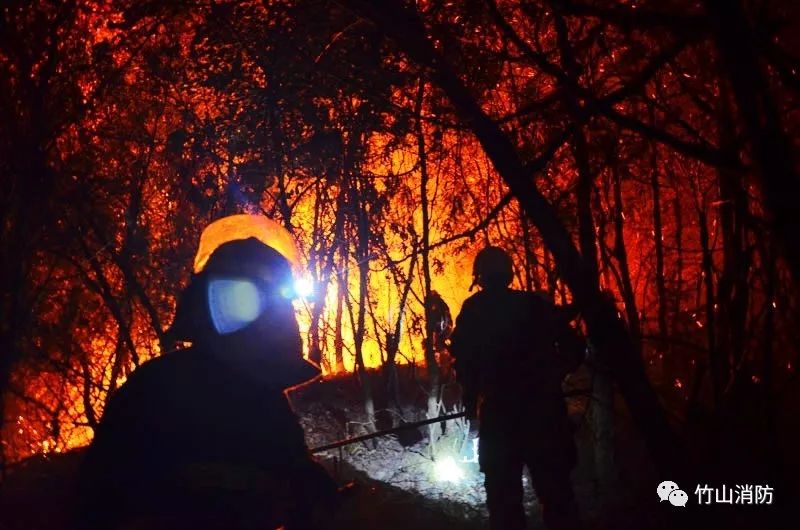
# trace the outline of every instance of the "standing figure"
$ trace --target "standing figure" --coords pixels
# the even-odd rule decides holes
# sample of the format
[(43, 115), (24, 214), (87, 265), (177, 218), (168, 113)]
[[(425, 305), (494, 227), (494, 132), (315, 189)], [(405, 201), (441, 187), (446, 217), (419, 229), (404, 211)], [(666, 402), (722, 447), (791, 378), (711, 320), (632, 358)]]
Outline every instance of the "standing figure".
[(579, 518), (569, 474), (576, 463), (576, 449), (561, 386), (563, 378), (581, 363), (586, 345), (569, 324), (569, 318), (545, 296), (509, 288), (513, 275), (512, 259), (503, 249), (489, 246), (478, 252), (473, 269), (474, 283), (482, 289), (464, 302), (451, 338), (451, 348), (468, 418), (479, 419), (479, 463), (484, 475), (491, 530), (518, 530), (526, 527), (521, 476), (526, 465), (540, 504), (545, 525), (552, 530), (580, 528)]
[[(192, 346), (160, 356), (140, 366), (112, 396), (86, 455), (80, 476), (81, 524), (85, 529), (271, 529), (282, 526), (289, 530), (320, 528), (329, 519), (338, 499), (335, 483), (310, 456), (300, 424), (283, 391), (316, 376), (320, 371), (302, 358), (301, 339), (291, 300), (292, 273), (290, 263), (282, 253), (253, 236), (216, 244), (179, 299), (171, 336)], [(225, 236), (225, 230), (215, 230), (216, 237)]]
[(437, 291), (432, 290), (425, 300), (425, 309), (427, 332), (428, 336), (431, 337), (431, 344), (442, 369), (446, 372), (448, 367), (443, 365), (448, 365), (447, 359), (442, 358), (447, 356), (447, 341), (452, 333), (453, 325), (451, 313), (448, 305)]

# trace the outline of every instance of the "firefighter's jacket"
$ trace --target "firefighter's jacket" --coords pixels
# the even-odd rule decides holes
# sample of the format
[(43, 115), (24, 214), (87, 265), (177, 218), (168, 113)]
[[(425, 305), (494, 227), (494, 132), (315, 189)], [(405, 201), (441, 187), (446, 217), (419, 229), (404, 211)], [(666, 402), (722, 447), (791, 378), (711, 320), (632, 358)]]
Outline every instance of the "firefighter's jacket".
[(82, 521), (85, 528), (118, 528), (130, 520), (170, 517), (180, 520), (185, 514), (207, 521), (214, 517), (222, 518), (224, 526), (236, 528), (235, 520), (257, 517), (264, 526), (281, 523), (285, 514), (310, 509), (304, 502), (324, 502), (335, 497), (335, 483), (309, 456), (302, 429), (283, 392), (263, 382), (269, 378), (250, 377), (240, 371), (262, 369), (257, 363), (238, 368), (194, 347), (165, 355), (143, 364), (112, 397), (86, 456), (81, 475)]

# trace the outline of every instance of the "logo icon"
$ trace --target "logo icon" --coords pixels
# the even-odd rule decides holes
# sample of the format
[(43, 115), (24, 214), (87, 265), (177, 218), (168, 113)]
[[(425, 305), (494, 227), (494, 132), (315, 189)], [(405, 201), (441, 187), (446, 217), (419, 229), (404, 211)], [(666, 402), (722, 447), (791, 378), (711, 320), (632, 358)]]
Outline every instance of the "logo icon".
[(657, 488), (657, 494), (661, 502), (667, 501), (674, 506), (678, 506), (685, 507), (688, 501), (688, 494), (684, 491), (680, 489), (676, 482), (670, 481), (662, 481)]
[(678, 506), (685, 507), (688, 501), (688, 495), (684, 490), (676, 489), (671, 492), (668, 497), (668, 501), (674, 506)]
[(672, 481), (662, 481), (657, 488), (657, 493), (659, 497), (661, 502), (669, 500), (669, 496), (673, 491), (681, 489), (676, 483)]

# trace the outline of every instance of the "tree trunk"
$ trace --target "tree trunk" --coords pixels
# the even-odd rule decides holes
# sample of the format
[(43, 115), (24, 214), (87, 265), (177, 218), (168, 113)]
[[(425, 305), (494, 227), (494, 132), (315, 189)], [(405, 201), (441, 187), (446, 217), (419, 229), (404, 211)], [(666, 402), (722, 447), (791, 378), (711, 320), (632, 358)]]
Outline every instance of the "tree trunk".
[(780, 114), (770, 94), (770, 88), (763, 68), (755, 52), (757, 46), (740, 0), (707, 0), (705, 4), (716, 35), (716, 41), (721, 60), (727, 71), (733, 93), (750, 142), (753, 165), (759, 178), (766, 205), (772, 216), (772, 226), (781, 241), (795, 280), (800, 279), (800, 236), (800, 211), (795, 203), (800, 189), (800, 180), (795, 170), (793, 153), (789, 140), (780, 123)]
[(375, 430), (375, 410), (371, 379), (370, 375), (365, 365), (363, 354), (363, 346), (366, 330), (366, 309), (369, 274), (369, 234), (370, 226), (365, 206), (357, 196), (360, 192), (360, 186), (355, 186), (352, 191), (354, 195), (351, 202), (356, 209), (357, 235), (357, 242), (356, 257), (358, 262), (359, 280), (357, 319), (355, 323), (354, 342), (356, 361), (356, 367), (363, 391), (367, 430), (371, 432)]
[(520, 211), (519, 221), (522, 231), (524, 249), (525, 263), (524, 277), (525, 281), (525, 289), (528, 291), (539, 291), (541, 286), (538, 275), (537, 263), (532, 244), (532, 240), (529, 221), (524, 212)]
[(657, 351), (661, 355), (665, 355), (665, 349), (662, 342), (669, 334), (667, 319), (668, 300), (666, 292), (664, 246), (661, 207), (661, 188), (658, 171), (656, 146), (651, 146), (651, 185), (653, 204), (654, 243), (656, 256), (656, 288), (658, 300), (657, 318), (658, 322), (659, 339)]
[[(593, 435), (593, 446), (596, 475), (603, 495), (610, 493), (615, 474), (614, 453), (613, 388), (608, 367), (607, 351), (600, 349), (592, 352), (593, 368), (592, 400), (589, 412)], [(599, 291), (599, 268), (597, 246), (597, 238), (591, 205), (594, 176), (590, 163), (587, 138), (582, 127), (578, 127), (573, 135), (572, 150), (578, 174), (576, 195), (579, 241), (580, 251), (586, 268), (585, 275), (592, 282), (591, 289)], [(578, 104), (578, 97), (571, 88), (578, 85), (579, 70), (569, 40), (568, 29), (562, 16), (556, 13), (555, 22), (562, 66), (571, 82), (560, 87), (563, 95), (563, 100), (572, 120), (577, 123), (581, 122), (583, 111)], [(627, 258), (621, 265), (627, 272)], [(616, 207), (621, 210), (621, 200)], [(624, 242), (620, 248), (624, 249)]]
[[(700, 229), (700, 241), (702, 252), (702, 264), (706, 314), (706, 330), (708, 350), (708, 359), (712, 385), (713, 407), (718, 407), (720, 400), (720, 396), (724, 383), (724, 374), (717, 346), (715, 300), (713, 260), (707, 224), (707, 213), (704, 205), (697, 209), (698, 221)], [(696, 402), (698, 398), (696, 392), (690, 401)], [(695, 380), (695, 384), (699, 388), (700, 382)]]
[(412, 287), (414, 275), (414, 271), (417, 265), (418, 249), (416, 244), (409, 264), (409, 271), (401, 295), (397, 310), (397, 316), (394, 325), (394, 329), (389, 333), (390, 337), (387, 341), (387, 362), (385, 368), (387, 375), (387, 392), (389, 397), (392, 401), (398, 415), (402, 416), (402, 407), (400, 397), (399, 381), (397, 371), (396, 359), (402, 334), (402, 328), (406, 306)]
[[(734, 381), (730, 376), (733, 368), (738, 365), (744, 353), (745, 331), (747, 323), (749, 259), (746, 247), (745, 221), (748, 215), (748, 199), (741, 174), (719, 167), (717, 174), (719, 189), (719, 216), (723, 247), (723, 263), (717, 286), (716, 304), (718, 309), (717, 328), (717, 343), (719, 355), (720, 371), (725, 378), (726, 388)], [(733, 149), (736, 139), (731, 135), (735, 129), (728, 103), (727, 91), (723, 87), (721, 91), (720, 134), (720, 143), (724, 148)]]
[[(616, 476), (614, 440), (613, 385), (608, 367), (607, 350), (592, 351), (592, 364), (593, 372), (591, 402), (589, 410), (589, 416), (593, 437), (593, 445), (595, 472), (601, 491), (601, 496), (606, 496), (612, 492)], [(589, 274), (599, 282), (599, 267), (597, 255), (597, 241), (591, 206), (591, 194), (594, 180), (590, 168), (586, 140), (583, 131), (579, 130), (575, 135), (574, 153), (578, 169), (577, 205), (578, 211), (579, 238), (581, 253), (589, 268)], [(599, 283), (595, 288), (599, 290)]]
[(344, 342), (342, 335), (343, 309), (343, 303), (346, 292), (347, 279), (340, 276), (337, 282), (337, 299), (334, 334), (334, 359), (336, 372), (344, 372), (343, 349)]
[[(325, 254), (325, 260), (322, 267), (321, 275), (317, 284), (322, 286), (321, 290), (315, 293), (309, 331), (309, 356), (311, 360), (322, 365), (324, 360), (322, 354), (322, 339), (320, 335), (320, 327), (322, 315), (325, 309), (329, 283), (333, 273), (337, 251), (343, 238), (344, 212), (344, 202), (345, 192), (341, 189), (337, 198), (336, 211), (332, 239), (330, 246)], [(336, 365), (335, 370), (339, 372), (340, 355), (335, 360)], [(341, 311), (341, 307), (337, 307), (339, 314)]]
[[(424, 301), (426, 317), (424, 343), (424, 350), (428, 380), (427, 413), (427, 418), (433, 418), (439, 416), (440, 373), (433, 342), (433, 335), (430, 323), (427, 318), (427, 307), (431, 294), (431, 280), (429, 255), (430, 233), (430, 219), (429, 204), (427, 188), (429, 180), (424, 132), (421, 116), (424, 99), (425, 84), (424, 80), (420, 79), (417, 93), (415, 113), (417, 129), (418, 162), (420, 173), (420, 187), (422, 218), (422, 266), (424, 285)], [(435, 443), (441, 434), (441, 428), (439, 424), (429, 424), (428, 429), (431, 454), (435, 456)]]
[(673, 291), (673, 320), (671, 330), (672, 334), (680, 333), (679, 326), (683, 294), (683, 247), (682, 243), (683, 235), (683, 217), (680, 199), (680, 191), (676, 189), (675, 197), (672, 203), (675, 223), (675, 235), (674, 239), (675, 247), (675, 266), (672, 289)]
[(624, 237), (624, 211), (621, 187), (621, 179), (617, 168), (612, 166), (615, 209), (614, 214), (615, 237), (614, 254), (619, 267), (619, 276), (621, 283), (620, 289), (625, 307), (625, 311), (633, 344), (641, 356), (641, 326), (637, 304), (631, 278), (630, 269), (628, 263), (627, 248)]

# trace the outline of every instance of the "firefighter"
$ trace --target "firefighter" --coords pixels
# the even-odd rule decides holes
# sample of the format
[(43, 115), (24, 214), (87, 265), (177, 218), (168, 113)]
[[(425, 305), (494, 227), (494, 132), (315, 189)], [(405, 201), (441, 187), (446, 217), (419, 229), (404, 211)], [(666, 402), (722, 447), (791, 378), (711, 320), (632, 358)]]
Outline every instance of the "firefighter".
[(558, 530), (579, 528), (579, 519), (569, 475), (576, 462), (576, 450), (561, 385), (563, 378), (580, 364), (585, 353), (585, 343), (568, 323), (574, 315), (568, 315), (543, 295), (510, 289), (514, 268), (510, 256), (501, 248), (489, 246), (480, 251), (474, 260), (473, 283), (481, 289), (464, 302), (451, 338), (451, 348), (468, 418), (479, 421), (479, 465), (484, 474), (491, 530), (518, 530), (526, 527), (521, 478), (523, 467), (527, 467), (540, 504), (545, 527)]
[[(320, 371), (302, 358), (301, 341), (289, 290), (293, 276), (289, 259), (268, 244), (270, 237), (247, 237), (224, 242), (226, 230), (214, 227), (214, 249), (206, 248), (187, 289), (180, 295), (170, 337), (192, 346), (162, 355), (140, 366), (111, 397), (85, 458), (81, 474), (82, 521), (84, 528), (123, 529), (143, 528), (272, 529), (283, 525), (287, 530), (322, 528), (337, 504), (336, 484), (309, 454), (302, 429), (283, 390), (315, 377)], [(227, 230), (233, 238), (243, 235)], [(201, 237), (201, 249), (209, 243)]]
[(446, 349), (446, 341), (449, 337), (452, 331), (452, 319), (449, 307), (437, 291), (432, 290), (426, 298), (425, 304), (426, 310), (426, 314), (427, 332), (432, 338), (434, 350), (438, 352)]
[(437, 291), (432, 290), (425, 299), (426, 330), (427, 334), (431, 341), (431, 345), (441, 369), (446, 374), (451, 363), (447, 350), (447, 341), (452, 333), (453, 325), (451, 313), (448, 305)]

